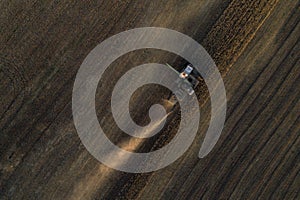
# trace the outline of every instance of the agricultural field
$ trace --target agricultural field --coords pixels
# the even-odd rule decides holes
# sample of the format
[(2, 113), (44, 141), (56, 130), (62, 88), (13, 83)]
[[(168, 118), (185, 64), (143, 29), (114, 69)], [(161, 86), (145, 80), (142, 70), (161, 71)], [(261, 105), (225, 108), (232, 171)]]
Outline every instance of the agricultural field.
[[(2, 0), (0, 4), (0, 182), (0, 199), (268, 199), (300, 199), (300, 88), (300, 41), (300, 22), (299, 0), (170, 0), (166, 1), (150, 0), (139, 1), (129, 0), (78, 1), (28, 0), (23, 2), (15, 0)], [(227, 106), (226, 120), (221, 136), (211, 152), (203, 158), (199, 159), (198, 154), (211, 118), (211, 105), (209, 93), (205, 81), (201, 81), (195, 90), (201, 112), (198, 131), (193, 143), (181, 157), (171, 164), (159, 170), (146, 173), (127, 173), (110, 168), (100, 162), (88, 152), (79, 137), (74, 123), (72, 109), (72, 92), (77, 72), (87, 56), (95, 47), (106, 39), (120, 32), (141, 27), (159, 27), (171, 29), (182, 33), (192, 38), (203, 46), (213, 59), (223, 79), (226, 90)], [(115, 123), (111, 108), (111, 99), (113, 87), (126, 72), (141, 64), (150, 63), (170, 63), (177, 70), (185, 63), (184, 59), (172, 53), (157, 49), (146, 48), (130, 52), (116, 59), (105, 72), (98, 85), (95, 97), (95, 107), (98, 120), (106, 135), (114, 144), (128, 151), (139, 153), (155, 151), (170, 143), (176, 136), (180, 122), (180, 105), (169, 106), (166, 101), (172, 93), (164, 87), (157, 85), (146, 85), (135, 91), (130, 100), (129, 108), (132, 120), (143, 127), (150, 122), (148, 114), (151, 105), (158, 103), (162, 105), (169, 111), (165, 125), (159, 133), (147, 139), (132, 137), (123, 132)], [(120, 157), (119, 163), (127, 162), (126, 157)]]

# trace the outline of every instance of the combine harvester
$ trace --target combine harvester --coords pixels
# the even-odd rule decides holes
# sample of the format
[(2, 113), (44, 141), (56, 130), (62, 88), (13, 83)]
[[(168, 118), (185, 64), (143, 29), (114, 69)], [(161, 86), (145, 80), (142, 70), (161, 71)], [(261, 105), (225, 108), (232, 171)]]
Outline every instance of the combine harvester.
[(194, 89), (198, 86), (199, 82), (201, 79), (200, 73), (191, 65), (193, 64), (188, 64), (179, 72), (173, 67), (167, 63), (166, 65), (177, 73), (179, 78), (176, 81), (177, 84), (179, 89), (169, 96), (168, 100), (167, 101), (169, 105), (173, 108), (178, 103), (178, 99), (180, 100), (184, 99), (186, 95), (191, 95), (194, 93)]

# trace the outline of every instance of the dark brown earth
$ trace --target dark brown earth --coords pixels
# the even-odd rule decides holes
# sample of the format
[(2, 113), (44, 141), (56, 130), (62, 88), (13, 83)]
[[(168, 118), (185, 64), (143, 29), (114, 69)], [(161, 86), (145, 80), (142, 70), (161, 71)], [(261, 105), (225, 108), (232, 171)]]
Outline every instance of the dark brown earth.
[[(178, 0), (162, 1), (104, 1), (100, 2), (84, 1), (0, 1), (0, 118), (0, 199), (258, 199), (299, 199), (300, 177), (300, 140), (299, 136), (300, 90), (299, 40), (300, 30), (299, 22), (300, 16), (298, 0), (268, 0), (182, 1)], [(73, 122), (71, 104), (73, 83), (78, 69), (85, 58), (92, 49), (107, 38), (125, 30), (147, 26), (163, 27), (179, 31), (190, 36), (204, 46), (215, 61), (223, 77), (227, 93), (228, 107), (226, 123), (220, 139), (210, 154), (201, 160), (197, 157), (210, 117), (210, 103), (204, 82), (196, 90), (201, 108), (200, 128), (193, 144), (183, 156), (171, 165), (158, 171), (144, 174), (131, 174), (108, 168), (91, 156), (82, 144), (78, 136)], [(177, 105), (168, 118), (166, 127), (156, 136), (147, 140), (135, 139), (130, 138), (120, 131), (113, 121), (110, 108), (110, 96), (112, 91), (106, 89), (113, 86), (125, 72), (137, 65), (150, 62), (169, 63), (178, 67), (182, 61), (175, 55), (157, 50), (145, 49), (126, 54), (113, 63), (99, 85), (96, 97), (98, 119), (109, 138), (116, 144), (128, 150), (142, 152), (158, 149), (168, 143), (176, 133), (180, 117), (180, 109)], [(148, 121), (147, 115), (150, 105), (168, 97), (169, 92), (159, 86), (144, 86), (133, 96), (130, 107), (133, 119), (139, 124), (145, 125)]]

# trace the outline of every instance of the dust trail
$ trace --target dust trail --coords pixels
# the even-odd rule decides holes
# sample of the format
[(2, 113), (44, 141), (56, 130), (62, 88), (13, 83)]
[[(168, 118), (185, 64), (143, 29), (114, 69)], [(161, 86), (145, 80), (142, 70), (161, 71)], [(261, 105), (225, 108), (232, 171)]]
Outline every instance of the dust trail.
[[(123, 149), (129, 151), (136, 151), (145, 141), (145, 139), (140, 139), (132, 137), (130, 139), (122, 142), (117, 145)], [(116, 165), (120, 166), (121, 165), (128, 160), (129, 157), (124, 155), (125, 154), (119, 151), (117, 152), (113, 151), (107, 156), (109, 157), (114, 154), (115, 154), (119, 155), (112, 161), (114, 161)], [(165, 121), (165, 119), (173, 112), (170, 112), (167, 114), (162, 118), (153, 123), (153, 125), (146, 129), (145, 128), (146, 135), (151, 135), (161, 124), (161, 123)]]
[[(116, 170), (108, 167), (100, 163), (93, 171), (76, 185), (70, 195), (70, 199), (88, 199), (92, 196), (95, 191), (99, 190), (99, 186), (103, 186), (105, 189), (110, 184), (110, 180), (113, 176), (117, 176), (118, 174)], [(141, 139), (132, 137), (130, 139), (117, 144), (118, 146), (125, 150), (130, 151), (134, 151), (138, 150), (145, 141), (145, 139)], [(114, 163), (118, 166), (122, 165), (131, 157), (125, 156), (121, 151), (115, 152), (117, 151), (111, 151), (107, 156), (109, 160), (111, 156)], [(172, 112), (170, 112), (162, 118), (152, 124), (154, 125), (145, 130), (147, 135), (153, 133), (160, 125)], [(118, 156), (112, 156), (116, 154)]]
[(145, 130), (143, 134), (143, 136), (147, 136), (144, 138), (148, 138), (146, 137), (157, 134), (158, 132), (157, 130), (160, 126), (166, 119), (171, 113), (170, 111), (169, 113), (165, 115), (165, 116), (160, 119), (157, 120), (152, 123), (152, 126), (146, 126), (148, 127), (143, 130)]

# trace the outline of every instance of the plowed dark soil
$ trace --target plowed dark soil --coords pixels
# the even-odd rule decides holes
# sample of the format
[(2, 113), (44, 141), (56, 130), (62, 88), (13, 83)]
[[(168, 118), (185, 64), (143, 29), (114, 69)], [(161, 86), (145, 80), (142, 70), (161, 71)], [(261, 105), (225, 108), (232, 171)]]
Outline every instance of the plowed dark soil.
[[(258, 199), (299, 199), (300, 177), (300, 140), (299, 136), (300, 90), (299, 44), (300, 26), (299, 1), (268, 0), (182, 1), (178, 0), (160, 1), (52, 1), (0, 1), (0, 135), (0, 199)], [(209, 96), (204, 81), (196, 90), (201, 110), (200, 128), (193, 144), (183, 156), (171, 165), (156, 172), (141, 174), (131, 174), (110, 169), (96, 160), (83, 146), (78, 136), (73, 122), (71, 101), (73, 85), (77, 71), (85, 58), (94, 47), (110, 36), (129, 29), (146, 26), (163, 27), (176, 30), (188, 35), (204, 46), (216, 63), (224, 80), (228, 99), (226, 123), (221, 137), (211, 153), (201, 160), (197, 156), (210, 120), (210, 105)], [(180, 118), (180, 107), (176, 106), (168, 117), (166, 126), (158, 135), (148, 139), (131, 138), (122, 132), (115, 124), (110, 109), (111, 88), (126, 71), (138, 65), (151, 62), (168, 63), (178, 67), (183, 61), (175, 55), (158, 50), (146, 49), (129, 53), (116, 60), (107, 71), (98, 88), (96, 98), (96, 108), (99, 121), (109, 138), (116, 144), (125, 149), (137, 152), (146, 152), (155, 150), (164, 146), (175, 136)], [(171, 94), (163, 88), (156, 86), (145, 86), (138, 91), (132, 99), (130, 106), (133, 119), (139, 124), (148, 124), (148, 108)]]

